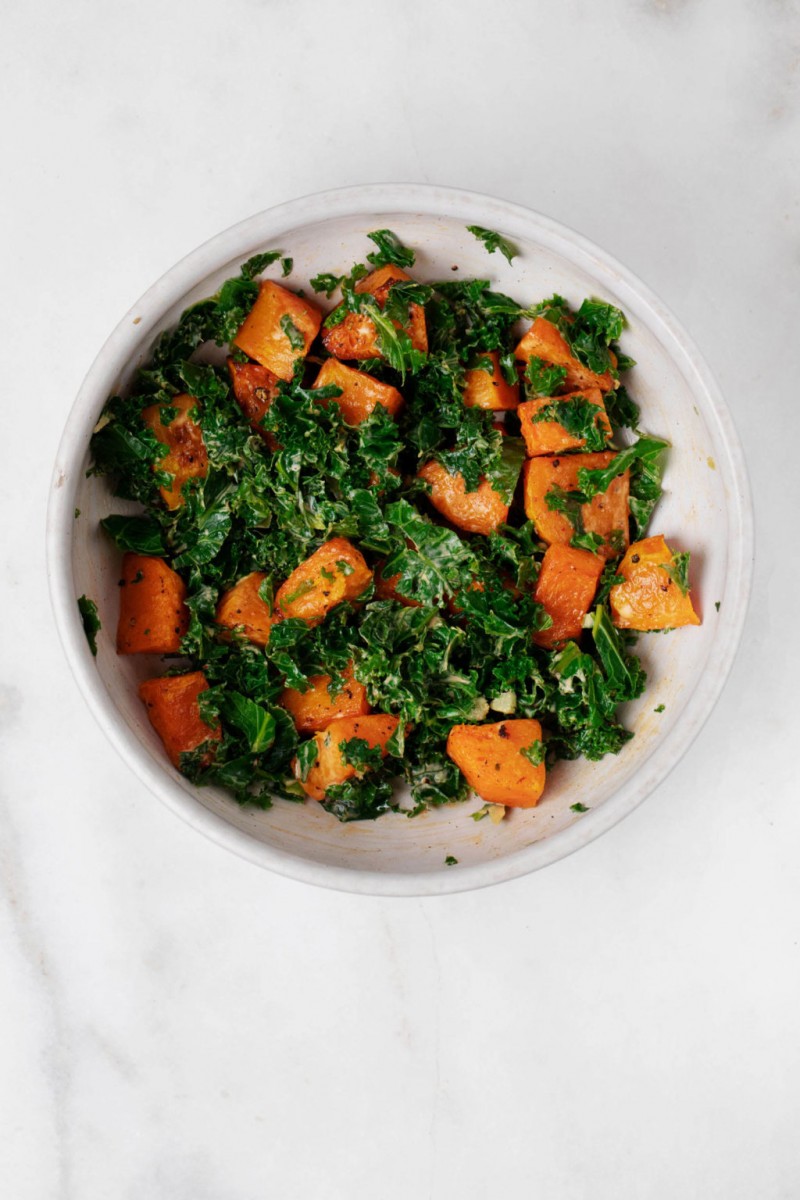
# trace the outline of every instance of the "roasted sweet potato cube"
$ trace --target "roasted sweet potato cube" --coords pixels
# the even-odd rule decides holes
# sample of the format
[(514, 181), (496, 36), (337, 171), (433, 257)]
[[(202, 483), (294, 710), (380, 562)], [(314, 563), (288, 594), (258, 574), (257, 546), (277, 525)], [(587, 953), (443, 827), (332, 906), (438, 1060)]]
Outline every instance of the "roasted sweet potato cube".
[(279, 702), (290, 714), (298, 731), (304, 735), (323, 731), (336, 719), (364, 716), (370, 711), (365, 687), (354, 678), (351, 663), (340, 689), (334, 697), (329, 689), (332, 679), (331, 675), (316, 675), (308, 677), (308, 690), (302, 692), (293, 688), (284, 689)]
[(468, 492), (462, 474), (451, 475), (441, 463), (431, 460), (419, 470), (419, 477), (431, 485), (430, 503), (454, 525), (468, 532), (487, 535), (507, 521), (509, 509), (503, 498), (485, 478), (481, 480), (476, 491)]
[(548, 364), (566, 367), (565, 390), (576, 391), (588, 388), (598, 388), (605, 394), (612, 386), (612, 378), (609, 372), (598, 375), (582, 364), (573, 353), (567, 342), (556, 326), (544, 317), (539, 316), (535, 319), (515, 350), (516, 358), (526, 363), (533, 357), (538, 357)]
[(537, 804), (544, 790), (546, 774), (544, 762), (535, 765), (524, 752), (542, 741), (541, 723), (532, 719), (513, 719), (486, 725), (456, 725), (451, 728), (447, 743), (447, 753), (464, 775), (470, 787), (486, 802), (514, 807), (532, 807)]
[(262, 583), (269, 577), (263, 572), (253, 572), (240, 580), (220, 598), (216, 612), (216, 624), (229, 629), (238, 629), (245, 638), (254, 644), (262, 647), (268, 644), (271, 628), (277, 618), (270, 613), (270, 609), (259, 593)]
[(602, 557), (588, 551), (557, 543), (548, 547), (543, 559), (535, 591), (535, 598), (543, 607), (552, 620), (551, 627), (534, 633), (534, 641), (539, 645), (550, 648), (580, 636), (584, 619), (594, 599), (599, 578), (605, 564)]
[[(203, 672), (197, 671), (179, 676), (156, 678), (142, 682), (139, 687), (139, 695), (146, 707), (148, 718), (162, 741), (170, 760), (176, 768), (180, 768), (181, 754), (194, 750), (204, 742), (218, 742), (222, 734), (219, 725), (209, 726), (202, 720), (197, 697), (209, 687)], [(212, 744), (204, 758), (205, 766), (213, 759), (215, 749)]]
[[(356, 312), (350, 312), (337, 324), (323, 330), (322, 341), (329, 353), (339, 359), (360, 360), (382, 357), (378, 345), (378, 333), (372, 320), (366, 315)], [(372, 272), (357, 283), (354, 290), (359, 293), (369, 293), (373, 295), (379, 307), (384, 307), (390, 289), (397, 282), (410, 281), (410, 276), (399, 267), (389, 264)], [(415, 349), (425, 353), (428, 348), (428, 342), (424, 310), (421, 305), (411, 304), (409, 308), (409, 320), (405, 328)]]
[[(578, 490), (578, 472), (581, 468), (594, 469), (607, 467), (615, 453), (603, 452), (549, 457), (545, 456), (528, 459), (524, 467), (524, 502), (526, 515), (534, 522), (538, 534), (545, 542), (569, 544), (576, 531), (565, 514), (550, 509), (546, 498), (551, 489), (558, 488), (568, 492)], [(606, 493), (595, 496), (589, 503), (581, 505), (580, 512), (585, 531), (598, 534), (606, 540), (598, 552), (605, 557), (613, 557), (627, 547), (629, 540), (629, 514), (628, 509), (629, 471), (614, 478)]]
[(141, 416), (144, 423), (150, 427), (158, 441), (168, 447), (168, 453), (154, 465), (154, 470), (171, 474), (174, 478), (170, 485), (159, 489), (167, 508), (175, 510), (184, 504), (183, 485), (192, 478), (204, 478), (208, 472), (208, 458), (200, 427), (191, 414), (199, 410), (197, 399), (186, 394), (179, 394), (172, 399), (170, 407), (179, 411), (167, 425), (162, 422), (162, 405), (152, 405), (143, 410)]
[(536, 398), (519, 405), (518, 412), (527, 453), (530, 457), (548, 454), (556, 454), (583, 448), (586, 439), (570, 434), (559, 421), (545, 420), (536, 420), (537, 415), (550, 404), (584, 399), (597, 408), (596, 424), (603, 428), (607, 440), (611, 435), (611, 427), (605, 409), (602, 392), (595, 388), (588, 388), (582, 391), (563, 396)]
[[(353, 739), (365, 740), (371, 748), (380, 747), (383, 758), (387, 752), (387, 743), (396, 730), (399, 722), (397, 717), (385, 714), (374, 714), (366, 716), (346, 717), (333, 721), (324, 732), (316, 732), (317, 756), (307, 775), (307, 779), (301, 782), (306, 795), (321, 802), (324, 798), (329, 787), (346, 781), (364, 773), (345, 760), (342, 745)], [(295, 773), (299, 779), (299, 769), (296, 758), (294, 764)]]
[(186, 587), (180, 576), (167, 565), (163, 558), (146, 556), (128, 552), (123, 557), (120, 581), (120, 604), (117, 634), (117, 654), (124, 655), (141, 653), (162, 654), (173, 654), (178, 652), (189, 623), (189, 612), (185, 605)]
[(234, 344), (251, 358), (265, 367), (280, 379), (287, 381), (293, 378), (296, 359), (305, 357), (320, 328), (323, 313), (316, 305), (272, 281), (263, 281), (253, 308), (234, 337)]
[(342, 389), (342, 394), (331, 401), (339, 405), (345, 422), (349, 425), (357, 425), (370, 416), (377, 406), (383, 406), (393, 418), (403, 405), (403, 396), (396, 388), (373, 377), (367, 373), (350, 367), (335, 358), (329, 358), (324, 363), (314, 383), (315, 388), (334, 385)]
[(280, 381), (274, 373), (259, 363), (238, 363), (230, 357), (227, 361), (235, 398), (250, 425), (266, 442), (272, 451), (277, 449), (277, 443), (272, 433), (263, 428), (262, 422), (276, 395)]
[(275, 596), (275, 610), (283, 617), (301, 618), (311, 625), (320, 624), (331, 609), (341, 602), (356, 600), (365, 590), (372, 579), (372, 572), (361, 554), (347, 539), (335, 537), (324, 544), (306, 560), (298, 566), (281, 586)]
[(648, 631), (702, 624), (695, 611), (688, 589), (684, 592), (679, 582), (681, 564), (662, 536), (658, 535), (646, 538), (632, 544), (616, 571), (626, 580), (610, 589), (609, 599), (613, 621), (617, 627), (641, 631)]
[(481, 352), (480, 358), (491, 360), (492, 367), (490, 371), (483, 367), (467, 370), (465, 376), (465, 385), (463, 394), (464, 402), (467, 407), (477, 407), (485, 410), (500, 411), (517, 409), (519, 401), (519, 385), (516, 379), (512, 385), (507, 382), (502, 372), (498, 351)]

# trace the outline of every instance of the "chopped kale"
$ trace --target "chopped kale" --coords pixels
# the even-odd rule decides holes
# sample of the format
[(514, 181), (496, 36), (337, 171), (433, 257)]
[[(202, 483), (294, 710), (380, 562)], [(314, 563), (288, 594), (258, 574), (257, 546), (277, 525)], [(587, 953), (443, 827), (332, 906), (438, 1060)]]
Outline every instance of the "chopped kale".
[(405, 247), (391, 230), (381, 229), (367, 234), (368, 238), (375, 243), (377, 250), (367, 254), (367, 260), (376, 268), (391, 264), (404, 268), (413, 266), (415, 262), (415, 254), (412, 250)]
[(477, 225), (471, 225), (466, 228), (478, 240), (482, 242), (487, 251), (491, 254), (498, 250), (510, 263), (519, 253), (513, 243), (496, 232)]
[(559, 423), (571, 437), (582, 440), (584, 451), (590, 452), (605, 450), (607, 443), (607, 431), (600, 420), (601, 410), (584, 397), (579, 395), (574, 395), (567, 399), (552, 399), (533, 416), (533, 423), (549, 421)]
[(688, 574), (690, 558), (690, 552), (675, 552), (672, 556), (671, 562), (664, 568), (668, 575), (677, 586), (684, 596), (688, 595), (689, 589)]
[(564, 385), (566, 377), (566, 367), (545, 363), (540, 357), (532, 356), (526, 365), (524, 376), (527, 399), (552, 396)]
[(96, 657), (97, 653), (96, 636), (102, 627), (95, 602), (83, 594), (77, 602), (86, 638), (93, 656)]

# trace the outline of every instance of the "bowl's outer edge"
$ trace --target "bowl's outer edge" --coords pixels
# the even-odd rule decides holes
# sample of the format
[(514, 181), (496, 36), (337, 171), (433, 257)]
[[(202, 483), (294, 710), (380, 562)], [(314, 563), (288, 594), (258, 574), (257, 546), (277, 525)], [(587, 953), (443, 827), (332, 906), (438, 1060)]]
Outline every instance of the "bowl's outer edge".
[[(312, 194), (256, 214), (209, 240), (177, 263), (148, 290), (118, 324), (98, 354), (72, 406), (58, 450), (47, 511), (47, 571), (52, 605), (61, 642), (74, 676), (100, 728), (149, 789), (190, 825), (249, 861), (303, 882), (356, 893), (400, 896), (446, 894), (487, 886), (523, 875), (570, 854), (595, 839), (625, 817), (658, 786), (696, 738), (715, 705), (731, 669), (744, 626), (752, 583), (754, 544), (752, 501), (743, 451), (730, 413), (704, 357), (671, 311), (636, 275), (581, 235), (521, 205), (476, 193), (429, 184), (375, 184)], [(705, 392), (706, 416), (715, 420), (727, 458), (717, 466), (723, 471), (730, 494), (728, 575), (718, 629), (722, 651), (692, 696), (678, 726), (630, 781), (610, 800), (571, 827), (506, 858), (464, 868), (420, 873), (378, 872), (327, 866), (285, 853), (253, 839), (191, 799), (147, 756), (129, 731), (111, 716), (104, 689), (87, 646), (77, 608), (71, 554), (74, 500), (87, 432), (98, 413), (98, 385), (113, 363), (124, 362), (135, 335), (134, 315), (166, 309), (188, 292), (195, 282), (235, 257), (255, 234), (269, 238), (269, 231), (337, 215), (363, 215), (390, 211), (461, 217), (466, 222), (498, 225), (510, 233), (515, 224), (526, 227), (567, 258), (598, 266), (613, 274), (618, 290), (629, 292), (647, 305), (687, 370), (699, 378)]]

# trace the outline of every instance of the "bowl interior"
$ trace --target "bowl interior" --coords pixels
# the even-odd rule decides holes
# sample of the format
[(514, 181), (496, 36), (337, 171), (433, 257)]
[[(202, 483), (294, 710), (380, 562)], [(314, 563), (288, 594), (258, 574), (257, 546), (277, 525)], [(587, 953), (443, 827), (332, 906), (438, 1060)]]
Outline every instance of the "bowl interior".
[[(731, 596), (731, 584), (745, 591), (747, 489), (724, 411), (698, 358), (665, 311), (629, 274), (577, 238), (523, 210), (501, 205), (487, 212), (488, 202), (454, 196), (390, 207), (379, 197), (271, 210), (212, 241), (171, 272), (133, 309), (101, 354), (76, 404), (57, 468), (56, 496), (50, 515), (54, 599), (70, 656), (96, 713), (125, 756), (152, 787), (184, 817), (242, 853), (286, 873), (361, 890), (444, 891), (519, 874), (574, 849), (623, 816), (663, 777), (699, 728), (719, 691), (737, 640), (741, 597)], [(119, 554), (98, 529), (100, 517), (134, 507), (113, 498), (105, 480), (86, 477), (90, 431), (108, 393), (126, 388), (136, 367), (147, 359), (156, 333), (174, 323), (186, 305), (211, 293), (253, 252), (274, 246), (295, 259), (289, 286), (304, 288), (318, 271), (344, 272), (367, 252), (366, 232), (386, 225), (418, 253), (414, 275), (423, 281), (485, 276), (500, 290), (528, 303), (558, 292), (574, 303), (591, 294), (622, 306), (630, 321), (621, 345), (638, 363), (625, 382), (641, 408), (643, 428), (672, 442), (663, 496), (650, 527), (677, 549), (692, 551), (691, 579), (703, 626), (670, 634), (641, 636), (637, 650), (650, 677), (645, 696), (623, 712), (635, 736), (617, 757), (559, 764), (551, 773), (539, 808), (510, 812), (500, 824), (469, 819), (480, 800), (428, 812), (413, 819), (391, 813), (377, 821), (341, 825), (314, 802), (298, 805), (279, 800), (269, 812), (242, 808), (220, 790), (194, 788), (169, 766), (137, 696), (137, 682), (162, 670), (158, 659), (116, 657), (114, 643), (118, 598)], [(510, 265), (498, 253), (490, 257), (464, 226), (477, 221), (511, 234), (521, 253)], [(93, 661), (78, 630), (74, 597), (84, 593), (97, 602), (103, 626)], [(458, 859), (457, 867), (445, 867), (448, 854)], [(576, 814), (577, 802), (590, 811)]]

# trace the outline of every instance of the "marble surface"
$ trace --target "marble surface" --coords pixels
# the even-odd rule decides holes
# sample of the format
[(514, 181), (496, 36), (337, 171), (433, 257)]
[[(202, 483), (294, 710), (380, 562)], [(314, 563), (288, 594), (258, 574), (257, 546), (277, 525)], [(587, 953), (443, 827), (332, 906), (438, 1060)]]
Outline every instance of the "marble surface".
[[(796, 597), (800, 589), (796, 529), (800, 492), (793, 441), (797, 356), (800, 7), (792, 0), (632, 0), (495, 3), (269, 0), (121, 5), (36, 0), (4, 11), (1, 120), (6, 150), (2, 234), (3, 417), (0, 734), (0, 1191), (15, 1200), (249, 1200), (253, 1197), (619, 1200), (795, 1198), (800, 1192), (796, 1117), (800, 1095), (798, 903), (800, 899)], [(698, 741), (648, 803), (600, 841), (541, 873), (491, 890), (436, 900), (383, 900), (326, 893), (264, 873), (208, 843), (158, 806), (106, 744), (76, 691), (54, 633), (44, 581), (43, 524), (50, 469), (67, 408), (98, 346), (132, 301), (177, 258), (234, 220), (293, 196), (337, 185), (387, 179), (435, 181), (505, 195), (582, 230), (638, 272), (686, 322), (719, 377), (747, 449), (756, 504), (758, 567), (742, 650), (722, 699)]]

